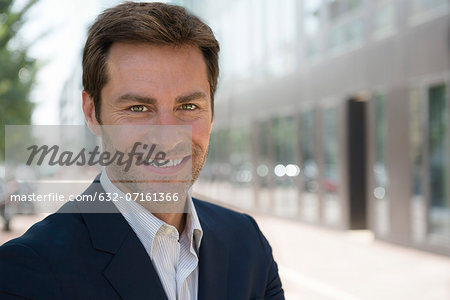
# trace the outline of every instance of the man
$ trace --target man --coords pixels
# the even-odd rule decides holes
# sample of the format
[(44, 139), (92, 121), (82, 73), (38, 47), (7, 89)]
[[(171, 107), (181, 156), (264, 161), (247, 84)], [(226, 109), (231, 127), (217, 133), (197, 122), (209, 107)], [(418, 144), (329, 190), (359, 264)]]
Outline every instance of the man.
[[(0, 248), (0, 299), (199, 299), (208, 300), (231, 299), (284, 299), (276, 264), (273, 259), (270, 246), (251, 217), (193, 198), (188, 195), (185, 202), (186, 212), (152, 212), (152, 208), (133, 202), (101, 202), (101, 208), (113, 209), (115, 213), (91, 213), (84, 203), (71, 202), (64, 205), (61, 210), (35, 225), (22, 236), (7, 243)], [(95, 132), (98, 125), (143, 126), (189, 126), (192, 130), (192, 154), (180, 158), (168, 157), (166, 166), (150, 165), (146, 171), (161, 174), (175, 173), (185, 161), (191, 160), (192, 176), (190, 184), (197, 178), (206, 158), (213, 117), (213, 99), (217, 83), (219, 46), (210, 28), (180, 7), (157, 3), (133, 3), (129, 2), (105, 11), (90, 28), (83, 55), (83, 109), (88, 125)], [(83, 194), (96, 195), (108, 192), (123, 196), (152, 185), (127, 184), (118, 170), (108, 166)]]

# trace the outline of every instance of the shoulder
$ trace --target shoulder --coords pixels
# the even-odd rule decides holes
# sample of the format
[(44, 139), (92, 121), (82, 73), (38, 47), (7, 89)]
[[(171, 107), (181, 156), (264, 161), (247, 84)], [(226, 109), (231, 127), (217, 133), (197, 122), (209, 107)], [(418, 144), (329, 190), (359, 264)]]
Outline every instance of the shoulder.
[[(30, 227), (23, 235), (4, 244), (1, 248), (5, 247), (7, 248), (13, 245), (22, 245), (31, 249), (33, 249), (38, 253), (42, 251), (49, 252), (61, 250), (61, 247), (65, 247), (70, 246), (71, 242), (77, 240), (82, 237), (85, 232), (83, 229), (83, 219), (79, 213), (63, 213), (57, 212), (46, 217), (46, 218)], [(69, 205), (63, 205), (67, 208)]]
[[(8, 294), (26, 296), (32, 299), (38, 298), (43, 295), (47, 295), (48, 299), (56, 298), (59, 292), (58, 279), (58, 273), (55, 266), (60, 263), (59, 259), (69, 252), (70, 248), (76, 246), (80, 240), (80, 235), (82, 235), (82, 220), (79, 214), (56, 213), (46, 217), (45, 219), (32, 226), (25, 234), (6, 243), (0, 247), (0, 288), (0, 295), (5, 292)], [(26, 282), (29, 288), (24, 290), (22, 285)]]
[(77, 259), (81, 254), (86, 254), (91, 244), (89, 235), (83, 219), (80, 213), (55, 213), (48, 216), (28, 229), (22, 236), (11, 240), (0, 247), (0, 272), (1, 276), (5, 276), (5, 270), (9, 269), (19, 273), (27, 270), (28, 266), (38, 265), (42, 267), (42, 271), (56, 272), (58, 267), (63, 264), (68, 260)]
[(219, 224), (227, 225), (227, 227), (232, 226), (232, 227), (246, 225), (244, 226), (254, 227), (256, 224), (255, 220), (247, 214), (238, 212), (213, 203), (193, 198), (193, 201), (199, 217), (205, 221), (213, 222)]
[(283, 292), (278, 274), (277, 265), (273, 258), (271, 247), (253, 218), (245, 213), (241, 213), (204, 201), (193, 199), (201, 223), (205, 224), (208, 228), (209, 233), (216, 236), (221, 242), (220, 246), (225, 248), (230, 258), (228, 262), (228, 272), (233, 275), (233, 283), (234, 289), (230, 292), (230, 296), (235, 291), (245, 290), (252, 286), (251, 294), (257, 295), (254, 299), (284, 299)]
[(242, 244), (249, 243), (261, 246), (267, 252), (271, 252), (270, 247), (266, 239), (260, 230), (254, 218), (247, 214), (238, 212), (209, 202), (193, 198), (194, 204), (202, 224), (203, 223), (213, 224), (215, 228), (216, 233), (226, 237), (227, 236), (235, 240), (238, 235)]

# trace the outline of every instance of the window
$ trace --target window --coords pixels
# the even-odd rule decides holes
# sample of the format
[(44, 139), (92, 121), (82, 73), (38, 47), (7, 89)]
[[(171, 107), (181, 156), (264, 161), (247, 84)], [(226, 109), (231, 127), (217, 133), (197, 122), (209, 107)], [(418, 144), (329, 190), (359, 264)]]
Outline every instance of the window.
[(320, 23), (321, 1), (319, 0), (313, 0), (311, 1), (304, 1), (304, 27), (305, 35), (308, 36), (313, 36), (318, 33), (321, 24)]
[(388, 233), (389, 227), (389, 213), (388, 190), (389, 181), (388, 172), (386, 166), (386, 145), (387, 135), (386, 112), (386, 100), (384, 95), (380, 94), (376, 94), (373, 99), (374, 109), (374, 119), (375, 159), (373, 167), (374, 185), (373, 195), (375, 200), (375, 218), (376, 232), (380, 235), (384, 235)]
[[(273, 120), (273, 130), (272, 128), (276, 164), (274, 170), (276, 178), (276, 182), (278, 185), (289, 186), (295, 185), (293, 178), (299, 175), (299, 168), (295, 153), (296, 153), (296, 125), (294, 117), (288, 117), (286, 118), (278, 118)], [(298, 172), (293, 169), (294, 167)]]
[(385, 101), (385, 97), (379, 94), (375, 96), (375, 148), (375, 162), (374, 171), (376, 188), (382, 188), (374, 192), (374, 194), (377, 199), (381, 199), (385, 198), (387, 185), (388, 185), (388, 177), (386, 167), (386, 130)]
[(300, 169), (296, 160), (296, 146), (297, 142), (296, 137), (296, 122), (293, 116), (288, 117), (281, 117), (273, 120), (272, 132), (275, 154), (275, 160), (276, 164), (273, 170), (275, 181), (275, 186), (273, 190), (273, 207), (275, 214), (282, 216), (293, 216), (297, 214), (298, 202), (298, 189), (297, 180), (300, 173)]
[(246, 209), (253, 209), (255, 205), (253, 189), (252, 183), (254, 179), (253, 172), (253, 166), (251, 152), (251, 147), (252, 133), (249, 126), (239, 126), (231, 129), (229, 134), (231, 171), (231, 193), (233, 194), (233, 198), (230, 203), (239, 207)]
[(332, 194), (336, 193), (338, 187), (339, 171), (339, 167), (338, 160), (339, 162), (338, 134), (337, 109), (333, 108), (329, 108), (324, 111), (324, 119), (323, 117), (324, 125), (324, 141), (323, 139), (324, 146), (324, 156), (325, 170), (324, 174), (325, 180), (325, 189), (326, 193)]
[(412, 0), (411, 3), (411, 7), (412, 13), (413, 15), (417, 15), (428, 11), (439, 10), (444, 10), (448, 9), (448, 0)]
[(374, 18), (374, 34), (376, 38), (380, 38), (385, 37), (393, 33), (395, 29), (396, 25), (395, 24), (396, 20), (395, 1), (391, 0), (382, 1), (377, 5)]
[(447, 90), (446, 86), (443, 84), (428, 88), (428, 158), (429, 204), (429, 231), (432, 236), (438, 236), (446, 241), (444, 242), (450, 245), (450, 177), (449, 158), (450, 154), (449, 139), (449, 128), (450, 124), (448, 115)]
[(317, 57), (320, 51), (320, 36), (321, 22), (322, 2), (323, 1), (319, 0), (311, 1), (303, 1), (304, 6), (303, 8), (304, 16), (303, 21), (305, 40), (305, 49), (306, 57), (310, 58)]
[(273, 129), (275, 148), (276, 158), (277, 163), (286, 164), (294, 162), (295, 158), (295, 146), (296, 142), (295, 138), (296, 134), (295, 121), (293, 117), (289, 117), (287, 118), (278, 118), (274, 120), (274, 124)]
[(310, 193), (314, 194), (318, 192), (318, 183), (317, 179), (318, 175), (318, 169), (315, 156), (315, 145), (314, 136), (315, 138), (314, 130), (315, 126), (314, 124), (315, 120), (313, 110), (308, 112), (304, 112), (301, 114), (300, 125), (300, 143), (302, 162), (301, 167), (303, 179), (303, 189), (304, 193)]
[(362, 41), (364, 24), (362, 20), (361, 9), (363, 2), (362, 0), (329, 0), (328, 4), (328, 8), (330, 23), (330, 30), (328, 38), (328, 47), (334, 52), (341, 50), (344, 47), (357, 45)]
[(335, 25), (331, 27), (329, 35), (329, 48), (333, 51), (338, 51), (346, 46), (354, 46), (360, 44), (363, 38), (363, 23), (361, 17), (357, 16)]
[(323, 136), (324, 154), (324, 187), (324, 220), (326, 223), (331, 225), (336, 224), (340, 221), (339, 190), (340, 175), (339, 160), (338, 126), (338, 112), (336, 108), (328, 108), (324, 110), (323, 117), (323, 128), (324, 132)]
[(359, 8), (362, 6), (362, 0), (328, 0), (328, 4), (329, 14), (331, 20), (334, 21)]
[(296, 1), (292, 0), (269, 0), (264, 1), (265, 7), (265, 21), (266, 25), (265, 29), (266, 35), (266, 69), (268, 75), (276, 77), (281, 77), (295, 70), (296, 60), (296, 55), (293, 46), (296, 36)]
[(417, 87), (410, 92), (410, 136), (411, 150), (410, 154), (413, 168), (412, 177), (413, 184), (412, 189), (413, 198), (420, 199), (423, 197), (423, 193), (422, 180), (421, 172), (423, 164), (423, 146), (422, 121), (422, 113), (423, 109), (421, 103), (420, 91)]
[(274, 145), (271, 141), (271, 136), (270, 134), (271, 130), (271, 121), (264, 121), (260, 122), (256, 128), (257, 136), (257, 147), (255, 150), (258, 159), (256, 169), (256, 173), (259, 178), (259, 183), (261, 187), (265, 188), (269, 186), (269, 182), (271, 178), (273, 178), (271, 171), (274, 168), (273, 159), (271, 156), (272, 150)]
[(207, 163), (204, 169), (201, 174), (206, 176), (202, 176), (203, 179), (208, 180), (228, 181), (230, 176), (231, 171), (231, 167), (229, 163), (229, 129), (221, 129), (214, 131), (211, 135), (209, 147)]
[(236, 78), (249, 78), (251, 70), (250, 67), (252, 57), (251, 54), (251, 38), (252, 34), (250, 31), (250, 22), (249, 15), (251, 10), (248, 1), (238, 1), (231, 4), (231, 18), (226, 26), (232, 27), (231, 28), (233, 36), (231, 41), (228, 45), (232, 45), (233, 56), (231, 62), (233, 65), (233, 76)]
[(251, 0), (250, 5), (250, 23), (251, 27), (250, 32), (250, 37), (251, 51), (250, 58), (251, 56), (254, 71), (254, 75), (261, 76), (261, 64), (263, 64), (264, 52), (265, 27), (264, 18), (264, 8), (259, 0)]
[(247, 183), (251, 181), (252, 177), (251, 152), (251, 137), (249, 128), (245, 127), (240, 128), (233, 128), (230, 132), (229, 139), (231, 151), (230, 156), (230, 161), (232, 165), (233, 170), (235, 173), (232, 179), (234, 183), (241, 184)]
[(300, 142), (301, 164), (300, 166), (302, 179), (301, 214), (302, 218), (307, 221), (312, 222), (318, 221), (319, 215), (319, 206), (318, 193), (319, 189), (318, 176), (318, 168), (315, 155), (316, 151), (315, 134), (315, 112), (312, 110), (308, 111), (304, 111), (300, 116)]
[(273, 170), (275, 165), (273, 156), (274, 150), (274, 144), (272, 141), (272, 136), (271, 132), (272, 128), (272, 124), (271, 120), (264, 120), (266, 121), (261, 121), (255, 124), (254, 131), (256, 135), (256, 148), (254, 152), (256, 156), (256, 170), (255, 178), (257, 185), (256, 196), (257, 194), (256, 202), (260, 210), (268, 212), (272, 210), (272, 185), (274, 177)]
[(418, 242), (421, 242), (426, 236), (426, 212), (427, 210), (425, 202), (423, 187), (423, 156), (424, 146), (423, 115), (424, 109), (420, 89), (416, 87), (411, 89), (410, 94), (410, 153), (411, 163), (412, 199), (411, 208), (412, 220), (411, 218), (413, 239)]
[(448, 13), (450, 9), (449, 0), (411, 0), (410, 2), (411, 22), (414, 24), (418, 24), (432, 19), (443, 15)]

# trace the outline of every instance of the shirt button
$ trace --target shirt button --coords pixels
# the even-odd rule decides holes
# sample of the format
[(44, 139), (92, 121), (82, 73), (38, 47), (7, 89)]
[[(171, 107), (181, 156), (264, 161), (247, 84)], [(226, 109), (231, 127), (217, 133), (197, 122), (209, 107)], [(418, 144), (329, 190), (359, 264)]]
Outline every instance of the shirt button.
[(165, 229), (165, 233), (168, 235), (172, 235), (174, 231), (175, 230), (171, 227), (166, 227)]

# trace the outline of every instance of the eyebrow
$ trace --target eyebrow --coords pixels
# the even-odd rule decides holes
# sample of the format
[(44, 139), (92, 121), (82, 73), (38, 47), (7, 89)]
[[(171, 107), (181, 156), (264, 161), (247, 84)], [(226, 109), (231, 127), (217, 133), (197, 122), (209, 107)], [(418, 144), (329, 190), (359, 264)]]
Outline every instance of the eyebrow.
[[(145, 103), (143, 104), (153, 105), (157, 103), (157, 101), (155, 98), (151, 97), (142, 96), (137, 94), (131, 93), (127, 93), (122, 95), (116, 100), (120, 101), (133, 102)], [(195, 100), (203, 99), (207, 100), (207, 96), (204, 92), (200, 91), (196, 91), (188, 95), (180, 96), (178, 96), (175, 100), (176, 104), (186, 103)]]
[(131, 93), (127, 93), (122, 95), (117, 99), (118, 102), (122, 101), (129, 102), (136, 102), (143, 103), (151, 105), (156, 103), (157, 102), (155, 98), (149, 97), (141, 96), (137, 94)]
[(205, 100), (207, 99), (207, 95), (204, 92), (200, 91), (196, 91), (186, 96), (180, 96), (175, 99), (175, 102), (179, 104), (189, 102), (194, 100), (205, 99)]

